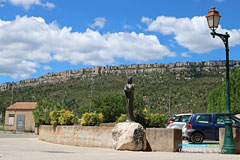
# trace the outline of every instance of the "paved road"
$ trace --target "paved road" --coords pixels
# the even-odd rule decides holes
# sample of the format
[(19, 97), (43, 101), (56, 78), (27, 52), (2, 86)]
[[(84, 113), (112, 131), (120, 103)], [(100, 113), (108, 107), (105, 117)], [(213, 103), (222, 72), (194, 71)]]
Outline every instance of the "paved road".
[(240, 160), (240, 155), (225, 155), (214, 153), (190, 153), (156, 152), (139, 152), (121, 151), (117, 151), (109, 149), (93, 148), (81, 147), (61, 145), (44, 142), (37, 139), (34, 135), (30, 134), (16, 134), (12, 135), (12, 134), (0, 132), (0, 160), (79, 160), (139, 160), (160, 160), (158, 159), (167, 160), (209, 160), (213, 160), (217, 159), (222, 160)]
[(204, 141), (203, 144), (194, 144), (190, 143), (186, 140), (183, 140), (182, 148), (181, 152), (194, 153), (220, 153), (221, 151), (220, 147), (219, 146), (219, 142), (217, 141)]

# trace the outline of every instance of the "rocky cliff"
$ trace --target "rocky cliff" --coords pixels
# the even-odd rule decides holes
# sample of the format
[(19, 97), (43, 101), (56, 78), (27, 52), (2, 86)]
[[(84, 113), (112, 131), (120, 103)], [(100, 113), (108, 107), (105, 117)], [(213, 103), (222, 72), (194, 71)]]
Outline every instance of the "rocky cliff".
[[(217, 71), (220, 73), (225, 73), (225, 61), (208, 61), (206, 62), (190, 62), (162, 64), (134, 64), (130, 65), (108, 66), (99, 66), (91, 68), (83, 68), (76, 70), (70, 70), (63, 72), (53, 73), (49, 73), (38, 78), (32, 79), (28, 79), (20, 81), (13, 83), (8, 82), (0, 85), (0, 91), (4, 91), (12, 89), (12, 87), (19, 88), (31, 86), (36, 86), (45, 83), (49, 84), (53, 84), (66, 81), (70, 79), (75, 78), (84, 79), (88, 77), (101, 75), (112, 74), (116, 75), (117, 74), (136, 74), (144, 72), (150, 72), (148, 73), (154, 72), (163, 74), (166, 72), (175, 72), (177, 77), (179, 75), (178, 73), (189, 71), (196, 71), (196, 73), (200, 71), (204, 71), (208, 72), (213, 71)], [(240, 66), (240, 61), (230, 61), (230, 71), (234, 71), (236, 69)]]

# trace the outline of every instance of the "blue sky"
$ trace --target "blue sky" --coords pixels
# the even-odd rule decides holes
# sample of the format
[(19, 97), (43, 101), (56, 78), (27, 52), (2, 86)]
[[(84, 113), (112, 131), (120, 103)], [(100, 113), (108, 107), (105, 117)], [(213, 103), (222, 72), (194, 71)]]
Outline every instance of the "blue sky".
[(221, 15), (220, 25), (217, 31), (221, 33), (228, 32), (231, 36), (229, 40), (230, 46), (230, 60), (240, 60), (240, 21), (239, 0), (0, 0), (0, 84), (7, 82), (17, 81), (29, 78), (36, 78), (44, 74), (51, 72), (60, 72), (66, 70), (106, 65), (134, 64), (155, 63), (190, 62), (216, 60), (225, 60), (225, 52), (223, 42), (217, 37), (212, 39), (205, 17), (214, 5)]

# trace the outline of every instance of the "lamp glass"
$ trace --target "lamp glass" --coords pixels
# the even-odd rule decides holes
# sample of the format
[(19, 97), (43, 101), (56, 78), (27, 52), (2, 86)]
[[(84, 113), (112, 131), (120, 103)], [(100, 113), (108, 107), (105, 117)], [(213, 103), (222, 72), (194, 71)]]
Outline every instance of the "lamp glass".
[(210, 17), (207, 17), (209, 28), (214, 28), (214, 23), (213, 16), (208, 16)]
[(213, 21), (214, 25), (214, 28), (218, 28), (220, 17), (219, 15), (215, 15), (214, 18), (214, 23)]

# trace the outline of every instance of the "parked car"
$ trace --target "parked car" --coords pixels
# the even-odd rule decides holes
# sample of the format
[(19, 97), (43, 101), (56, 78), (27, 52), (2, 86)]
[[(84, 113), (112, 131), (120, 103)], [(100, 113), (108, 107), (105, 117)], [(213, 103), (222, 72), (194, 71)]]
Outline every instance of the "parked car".
[[(194, 113), (190, 118), (186, 126), (186, 130), (184, 134), (184, 135), (188, 141), (194, 143), (199, 144), (203, 142), (203, 141), (207, 139), (212, 140), (218, 140), (219, 138), (219, 128), (224, 128), (224, 122), (225, 114), (223, 113)], [(240, 119), (232, 115), (231, 117), (233, 124), (234, 127), (240, 127)]]
[(187, 113), (185, 114), (178, 114), (174, 115), (168, 119), (167, 125), (165, 126), (168, 127), (169, 125), (173, 126), (171, 124), (178, 122), (187, 122), (190, 117), (191, 117), (192, 113)]
[[(179, 114), (172, 116), (174, 117), (169, 118), (168, 122), (168, 126), (167, 124), (166, 128), (171, 128), (182, 129), (183, 135), (184, 135), (186, 127), (185, 128), (186, 124), (186, 123), (192, 115), (192, 113), (188, 113), (186, 114)], [(183, 137), (184, 139), (184, 136)]]

